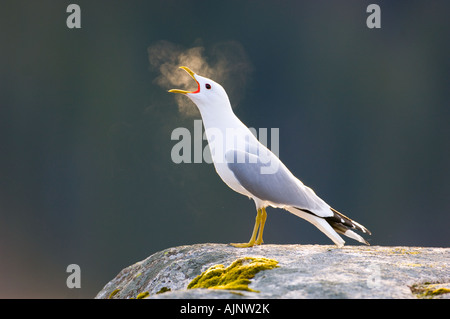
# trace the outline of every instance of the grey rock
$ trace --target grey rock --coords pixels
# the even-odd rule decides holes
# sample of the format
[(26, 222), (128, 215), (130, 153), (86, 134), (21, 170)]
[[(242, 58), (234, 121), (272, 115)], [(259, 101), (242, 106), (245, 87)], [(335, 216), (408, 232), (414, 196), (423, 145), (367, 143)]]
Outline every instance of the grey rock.
[[(311, 245), (265, 245), (242, 249), (222, 244), (197, 244), (166, 249), (151, 256), (124, 269), (97, 294), (96, 298), (137, 298), (141, 293), (148, 292), (147, 298), (325, 298), (417, 298), (417, 294), (412, 293), (411, 287), (436, 283), (441, 283), (440, 287), (450, 288), (450, 248), (406, 247), (346, 246), (340, 249), (333, 246)], [(278, 260), (279, 268), (261, 271), (252, 279), (249, 287), (260, 292), (239, 291), (212, 289), (187, 289), (188, 284), (197, 276), (213, 265), (220, 264), (227, 266), (240, 257), (263, 257)], [(432, 296), (438, 298), (450, 298), (450, 293)]]

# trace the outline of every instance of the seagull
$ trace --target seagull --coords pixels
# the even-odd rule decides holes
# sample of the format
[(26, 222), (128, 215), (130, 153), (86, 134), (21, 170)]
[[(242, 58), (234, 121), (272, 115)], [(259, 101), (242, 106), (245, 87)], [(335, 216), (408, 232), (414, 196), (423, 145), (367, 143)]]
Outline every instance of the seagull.
[(184, 94), (195, 103), (200, 112), (215, 169), (225, 184), (235, 191), (252, 199), (256, 206), (257, 214), (252, 234), (248, 243), (231, 243), (233, 247), (244, 248), (262, 244), (264, 228), (267, 216), (266, 207), (282, 208), (314, 225), (334, 242), (337, 247), (342, 248), (345, 242), (339, 234), (344, 235), (364, 244), (370, 245), (365, 239), (353, 230), (357, 230), (365, 234), (371, 235), (370, 231), (365, 227), (342, 214), (330, 206), (297, 178), (289, 170), (274, 153), (258, 141), (248, 128), (233, 112), (227, 93), (221, 85), (208, 78), (198, 75), (185, 66), (180, 66), (197, 82), (197, 89), (192, 92), (173, 88), (167, 92)]

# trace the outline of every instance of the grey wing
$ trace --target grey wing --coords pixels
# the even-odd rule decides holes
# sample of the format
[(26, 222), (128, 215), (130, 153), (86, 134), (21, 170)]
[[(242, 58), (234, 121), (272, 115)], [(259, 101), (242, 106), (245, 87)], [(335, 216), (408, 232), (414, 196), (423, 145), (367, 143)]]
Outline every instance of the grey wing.
[(315, 194), (313, 190), (306, 186), (294, 176), (278, 158), (270, 151), (263, 156), (237, 150), (233, 150), (227, 152), (225, 157), (227, 161), (227, 165), (241, 185), (249, 192), (259, 199), (266, 201), (282, 206), (292, 206), (300, 209), (307, 210), (321, 217), (333, 216), (332, 212), (327, 204)]

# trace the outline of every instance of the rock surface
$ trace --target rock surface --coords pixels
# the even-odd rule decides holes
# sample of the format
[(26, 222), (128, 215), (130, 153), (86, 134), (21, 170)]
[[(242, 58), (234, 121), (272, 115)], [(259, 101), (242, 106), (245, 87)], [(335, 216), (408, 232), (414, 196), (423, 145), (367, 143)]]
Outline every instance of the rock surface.
[[(339, 249), (334, 246), (310, 245), (265, 245), (242, 249), (222, 244), (197, 244), (197, 245), (174, 247), (156, 253), (147, 258), (124, 269), (97, 294), (96, 298), (278, 298), (441, 298), (450, 298), (450, 248), (405, 247), (349, 246)], [(221, 264), (227, 267), (237, 259), (243, 257), (262, 257), (278, 260), (278, 268), (261, 271), (252, 278), (249, 287), (260, 292), (211, 289), (187, 289), (188, 284), (196, 277), (213, 265)], [(439, 287), (438, 293), (418, 294), (428, 287)]]

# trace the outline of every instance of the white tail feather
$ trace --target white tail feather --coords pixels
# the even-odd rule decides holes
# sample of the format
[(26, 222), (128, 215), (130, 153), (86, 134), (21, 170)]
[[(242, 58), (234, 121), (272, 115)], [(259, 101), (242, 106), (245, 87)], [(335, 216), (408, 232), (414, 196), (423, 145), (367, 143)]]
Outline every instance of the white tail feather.
[(292, 207), (286, 207), (285, 209), (295, 215), (304, 219), (308, 221), (314, 225), (326, 235), (340, 248), (344, 246), (345, 242), (338, 234), (330, 225), (327, 221), (322, 218), (313, 215)]
[(348, 237), (356, 240), (367, 245), (369, 245), (369, 243), (361, 236), (351, 230), (346, 230), (343, 234)]

